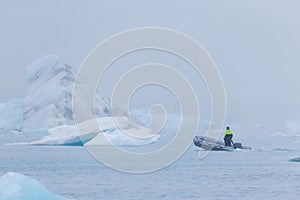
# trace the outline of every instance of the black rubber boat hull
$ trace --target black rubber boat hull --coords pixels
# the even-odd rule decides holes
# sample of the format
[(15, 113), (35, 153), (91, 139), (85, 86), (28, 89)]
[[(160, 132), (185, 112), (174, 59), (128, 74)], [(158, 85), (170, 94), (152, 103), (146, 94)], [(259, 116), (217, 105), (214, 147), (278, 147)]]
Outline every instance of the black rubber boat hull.
[(235, 143), (231, 146), (233, 147), (225, 147), (225, 145), (223, 141), (217, 141), (211, 138), (200, 136), (195, 136), (193, 140), (195, 146), (199, 147), (205, 150), (220, 151), (231, 151), (234, 149), (251, 149), (250, 147), (242, 146), (242, 144), (240, 143)]

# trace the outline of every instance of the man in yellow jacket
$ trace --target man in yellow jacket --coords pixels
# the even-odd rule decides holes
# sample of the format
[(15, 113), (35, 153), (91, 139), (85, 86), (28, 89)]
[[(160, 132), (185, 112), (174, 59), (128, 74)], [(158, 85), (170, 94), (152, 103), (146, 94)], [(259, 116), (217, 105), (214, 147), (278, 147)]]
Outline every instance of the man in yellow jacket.
[(233, 135), (232, 131), (231, 131), (229, 126), (227, 126), (225, 131), (224, 134), (224, 140), (226, 148), (227, 146), (231, 147), (231, 143), (233, 136)]

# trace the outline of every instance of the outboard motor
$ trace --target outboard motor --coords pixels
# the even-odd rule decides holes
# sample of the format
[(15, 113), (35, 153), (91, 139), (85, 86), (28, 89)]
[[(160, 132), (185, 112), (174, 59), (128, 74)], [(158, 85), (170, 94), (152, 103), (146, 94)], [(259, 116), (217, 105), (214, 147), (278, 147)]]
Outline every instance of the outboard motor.
[(239, 148), (237, 149), (242, 149), (243, 148), (242, 144), (237, 142), (238, 143), (234, 143), (234, 149)]

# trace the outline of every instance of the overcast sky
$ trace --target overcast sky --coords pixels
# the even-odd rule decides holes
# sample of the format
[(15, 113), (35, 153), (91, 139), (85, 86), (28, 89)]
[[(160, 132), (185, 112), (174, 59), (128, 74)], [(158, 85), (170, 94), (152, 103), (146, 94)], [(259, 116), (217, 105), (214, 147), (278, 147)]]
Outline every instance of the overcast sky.
[(55, 54), (73, 67), (78, 68), (91, 49), (109, 36), (128, 29), (149, 26), (164, 27), (177, 30), (190, 36), (203, 45), (217, 64), (224, 80), (228, 101), (228, 119), (238, 122), (256, 122), (270, 124), (283, 124), (287, 121), (296, 119), (300, 120), (300, 55), (300, 1), (294, 0), (197, 0), (153, 0), (149, 1), (113, 0), (106, 1), (102, 0), (49, 0), (45, 1), (31, 0), (26, 1), (8, 0), (0, 0), (0, 92), (0, 102), (15, 97), (22, 97), (27, 93), (26, 66), (36, 59), (46, 54)]

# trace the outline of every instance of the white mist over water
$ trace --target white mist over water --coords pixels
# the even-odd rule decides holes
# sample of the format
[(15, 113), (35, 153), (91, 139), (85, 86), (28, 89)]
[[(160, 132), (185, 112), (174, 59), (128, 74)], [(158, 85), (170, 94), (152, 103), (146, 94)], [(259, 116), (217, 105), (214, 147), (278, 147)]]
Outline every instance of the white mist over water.
[[(300, 146), (299, 136), (300, 132), (299, 57), (300, 48), (299, 1), (284, 1), (280, 0), (264, 1), (257, 0), (251, 1), (232, 0), (228, 1), (158, 1), (107, 1), (71, 2), (55, 0), (30, 3), (26, 1), (22, 2), (1, 1), (0, 10), (1, 35), (0, 58), (0, 98), (1, 102), (0, 107), (0, 175), (12, 171), (21, 173), (38, 180), (37, 186), (43, 183), (50, 191), (74, 200), (107, 199), (261, 199), (299, 199), (299, 185), (300, 179), (299, 166)], [(59, 69), (72, 70), (61, 61), (64, 60), (77, 69), (90, 50), (108, 37), (121, 31), (143, 26), (158, 26), (178, 30), (192, 37), (206, 48), (218, 66), (224, 81), (228, 98), (226, 124), (230, 125), (234, 133), (234, 140), (252, 147), (253, 151), (243, 152), (212, 152), (203, 160), (198, 159), (198, 149), (192, 146), (184, 156), (172, 165), (154, 173), (135, 175), (118, 172), (108, 168), (94, 160), (83, 147), (73, 146), (47, 146), (1, 145), (8, 143), (40, 141), (44, 137), (44, 144), (58, 143), (65, 144), (78, 139), (68, 132), (74, 128), (69, 114), (70, 98), (68, 88), (61, 87), (53, 92), (52, 86), (57, 86), (58, 80), (66, 74), (62, 73), (48, 80), (52, 85), (43, 84), (44, 88), (30, 91), (31, 84), (26, 81), (26, 65), (44, 54), (53, 53), (62, 56), (58, 63), (53, 59)], [(137, 54), (138, 60), (128, 58), (120, 61), (108, 77), (111, 81), (117, 78), (122, 70), (127, 71), (126, 65), (155, 61), (166, 63), (185, 72), (196, 87), (201, 103), (209, 109), (209, 99), (203, 99), (204, 88), (198, 86), (200, 82), (191, 71), (187, 71), (188, 66), (173, 57), (144, 52), (144, 55)], [(126, 147), (135, 150), (141, 148), (153, 148), (166, 143), (175, 135), (173, 128), (178, 126), (178, 117), (172, 112), (164, 131), (158, 140), (143, 147)], [(172, 98), (145, 89), (143, 93), (135, 95), (141, 103), (137, 108), (146, 108), (159, 97), (173, 102)], [(141, 122), (147, 122), (147, 112), (139, 110), (132, 116)], [(107, 99), (99, 97), (102, 114), (107, 113)], [(2, 191), (17, 193), (4, 181), (4, 186), (0, 184), (0, 200)], [(203, 134), (210, 122), (201, 122), (199, 134)], [(19, 187), (23, 187), (11, 176), (6, 176), (8, 182)], [(27, 130), (27, 134), (21, 134), (24, 124), (31, 129), (46, 129), (39, 132), (35, 130)], [(176, 103), (167, 105), (169, 111), (176, 107)], [(45, 136), (50, 128), (54, 128), (55, 133)], [(26, 179), (26, 186), (32, 186), (32, 179)], [(72, 77), (68, 76), (63, 83), (72, 82)], [(37, 191), (35, 187), (25, 189), (30, 192)], [(124, 138), (118, 138), (118, 142), (129, 142)], [(19, 99), (11, 100), (12, 96)], [(24, 109), (29, 115), (24, 115)], [(146, 98), (147, 93), (151, 94)]]

